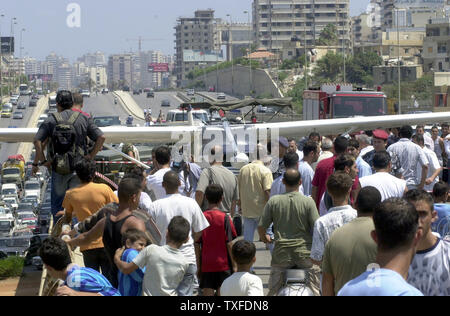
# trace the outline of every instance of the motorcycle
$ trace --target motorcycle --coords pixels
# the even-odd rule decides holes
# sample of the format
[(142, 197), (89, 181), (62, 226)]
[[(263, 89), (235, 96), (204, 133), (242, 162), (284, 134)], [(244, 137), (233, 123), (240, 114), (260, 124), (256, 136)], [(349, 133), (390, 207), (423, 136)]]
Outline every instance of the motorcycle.
[(300, 269), (290, 269), (286, 270), (286, 274), (285, 283), (284, 287), (279, 291), (278, 296), (315, 296), (309, 285), (309, 279), (307, 271)]
[(129, 116), (126, 121), (126, 125), (129, 127), (132, 127), (133, 125), (133, 117)]

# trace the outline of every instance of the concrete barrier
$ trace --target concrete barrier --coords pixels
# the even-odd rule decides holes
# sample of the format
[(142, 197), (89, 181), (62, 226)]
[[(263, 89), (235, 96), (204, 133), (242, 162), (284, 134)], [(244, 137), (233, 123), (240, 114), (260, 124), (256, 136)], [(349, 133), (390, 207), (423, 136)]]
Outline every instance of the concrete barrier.
[(214, 98), (200, 92), (196, 92), (196, 94), (200, 96), (209, 101), (215, 102), (219, 101), (218, 100)]
[(128, 92), (118, 91), (114, 91), (113, 93), (119, 100), (121, 102), (124, 109), (127, 113), (139, 119), (144, 120), (145, 120), (143, 109), (139, 106)]
[(190, 98), (184, 94), (180, 92), (178, 92), (177, 95), (178, 98), (184, 102), (191, 102), (191, 98)]

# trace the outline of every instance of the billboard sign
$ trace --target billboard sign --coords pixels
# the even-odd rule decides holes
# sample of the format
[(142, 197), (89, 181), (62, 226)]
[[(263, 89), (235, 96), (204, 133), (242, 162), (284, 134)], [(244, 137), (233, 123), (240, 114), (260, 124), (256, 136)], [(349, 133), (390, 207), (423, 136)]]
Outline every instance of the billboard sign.
[(14, 48), (15, 46), (14, 37), (1, 37), (0, 44), (1, 42), (1, 53), (4, 54), (14, 54)]
[(28, 75), (28, 77), (29, 81), (42, 80), (44, 82), (48, 82), (52, 81), (53, 77), (53, 75), (51, 74), (35, 74), (33, 75)]
[(183, 53), (183, 62), (221, 62), (225, 61), (222, 51), (211, 51), (189, 50), (184, 50)]
[(169, 64), (167, 63), (150, 63), (148, 66), (148, 70), (149, 72), (160, 73), (169, 72)]

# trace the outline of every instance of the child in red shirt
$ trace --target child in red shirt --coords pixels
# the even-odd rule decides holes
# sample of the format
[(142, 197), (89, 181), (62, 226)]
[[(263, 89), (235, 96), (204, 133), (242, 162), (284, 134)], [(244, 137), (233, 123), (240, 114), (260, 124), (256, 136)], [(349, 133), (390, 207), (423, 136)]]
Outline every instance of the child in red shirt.
[(208, 228), (203, 231), (201, 237), (196, 242), (198, 275), (200, 282), (200, 287), (203, 291), (203, 296), (209, 296), (220, 295), (219, 291), (223, 281), (229, 277), (235, 269), (236, 265), (232, 259), (232, 242), (237, 236), (235, 228), (229, 215), (221, 211), (219, 208), (223, 198), (223, 189), (218, 185), (213, 184), (207, 187), (205, 193), (205, 197), (209, 204), (208, 209), (204, 213), (210, 225)]

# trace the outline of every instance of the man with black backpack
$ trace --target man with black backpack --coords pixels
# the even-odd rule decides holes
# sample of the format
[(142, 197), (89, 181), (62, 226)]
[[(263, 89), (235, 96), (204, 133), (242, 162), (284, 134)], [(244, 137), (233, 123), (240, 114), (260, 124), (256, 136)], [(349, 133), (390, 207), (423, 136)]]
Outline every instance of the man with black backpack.
[[(102, 131), (95, 125), (92, 119), (76, 111), (72, 111), (73, 103), (72, 95), (70, 91), (59, 91), (56, 99), (58, 112), (53, 114), (42, 124), (37, 133), (34, 140), (36, 155), (38, 163), (33, 163), (33, 174), (39, 170), (39, 166), (44, 166), (51, 170), (52, 175), (51, 180), (51, 210), (54, 215), (62, 210), (62, 204), (67, 190), (77, 187), (80, 182), (74, 171), (75, 165), (84, 157), (93, 161), (98, 152), (102, 149), (105, 138)], [(88, 138), (95, 142), (94, 148), (88, 153), (87, 142)], [(46, 158), (43, 144), (48, 142), (48, 153)]]

